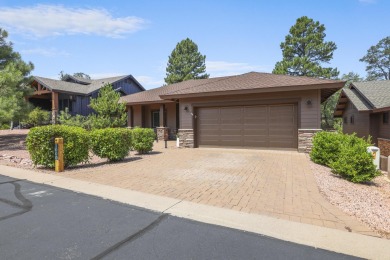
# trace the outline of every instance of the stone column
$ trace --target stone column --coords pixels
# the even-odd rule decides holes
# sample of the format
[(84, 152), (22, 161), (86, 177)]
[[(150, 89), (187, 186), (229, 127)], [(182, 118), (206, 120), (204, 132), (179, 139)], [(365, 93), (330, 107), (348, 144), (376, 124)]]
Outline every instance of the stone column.
[(313, 136), (318, 132), (323, 130), (321, 129), (298, 129), (298, 152), (306, 153), (310, 153), (313, 145), (312, 142)]
[(178, 130), (179, 142), (179, 147), (182, 148), (194, 148), (194, 130), (192, 129), (180, 129)]
[(156, 127), (157, 136), (157, 140), (160, 141), (168, 140), (169, 134), (169, 128), (167, 127)]
[(56, 92), (52, 92), (52, 124), (56, 124), (57, 123), (58, 107), (58, 93)]

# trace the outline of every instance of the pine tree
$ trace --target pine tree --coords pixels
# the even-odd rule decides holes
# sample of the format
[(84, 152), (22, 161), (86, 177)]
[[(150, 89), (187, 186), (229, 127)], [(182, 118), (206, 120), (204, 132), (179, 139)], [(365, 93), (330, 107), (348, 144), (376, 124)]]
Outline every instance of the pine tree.
[(276, 63), (273, 73), (276, 74), (285, 74), (297, 76), (305, 76), (323, 78), (336, 78), (339, 73), (336, 68), (322, 67), (322, 63), (328, 63), (333, 57), (333, 53), (337, 48), (335, 43), (331, 41), (325, 42), (325, 26), (314, 20), (305, 16), (304, 16), (297, 19), (296, 24), (291, 27), (289, 33), (285, 38), (285, 41), (280, 44), (283, 55), (283, 60)]
[(207, 78), (210, 76), (204, 72), (206, 72), (206, 67), (205, 62), (206, 56), (201, 54), (198, 50), (198, 46), (194, 42), (188, 38), (187, 38), (177, 44), (175, 49), (172, 52), (169, 58), (166, 70), (166, 76), (165, 81), (167, 84), (171, 84), (191, 79), (202, 79)]
[(360, 59), (361, 62), (367, 63), (366, 70), (368, 74), (367, 76), (367, 80), (390, 80), (390, 36), (388, 36), (379, 41), (376, 45), (370, 47), (365, 56)]

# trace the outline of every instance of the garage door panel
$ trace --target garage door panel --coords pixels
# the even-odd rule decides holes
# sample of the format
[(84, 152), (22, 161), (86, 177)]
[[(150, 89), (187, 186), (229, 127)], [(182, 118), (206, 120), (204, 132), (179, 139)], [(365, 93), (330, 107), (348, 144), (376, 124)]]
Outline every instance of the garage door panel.
[(296, 106), (291, 104), (284, 105), (270, 105), (214, 108), (200, 108), (198, 111), (198, 143), (200, 146), (204, 145), (227, 146), (262, 147), (289, 148), (297, 148), (297, 113)]

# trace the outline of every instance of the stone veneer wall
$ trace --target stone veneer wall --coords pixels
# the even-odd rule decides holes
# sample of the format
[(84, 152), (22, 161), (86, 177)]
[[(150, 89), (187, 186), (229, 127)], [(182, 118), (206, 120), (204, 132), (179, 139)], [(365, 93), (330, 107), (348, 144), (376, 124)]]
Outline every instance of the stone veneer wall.
[(378, 146), (380, 149), (380, 154), (383, 156), (390, 156), (390, 141), (389, 139), (379, 138), (378, 139)]
[(179, 142), (179, 147), (182, 148), (193, 148), (194, 146), (194, 133), (193, 129), (180, 129), (178, 130)]
[(313, 145), (312, 142), (313, 136), (318, 132), (323, 130), (319, 129), (298, 129), (298, 152), (310, 153), (311, 150)]
[(165, 139), (164, 136), (167, 135), (168, 135), (169, 128), (167, 127), (156, 127), (157, 140), (162, 141), (166, 140)]

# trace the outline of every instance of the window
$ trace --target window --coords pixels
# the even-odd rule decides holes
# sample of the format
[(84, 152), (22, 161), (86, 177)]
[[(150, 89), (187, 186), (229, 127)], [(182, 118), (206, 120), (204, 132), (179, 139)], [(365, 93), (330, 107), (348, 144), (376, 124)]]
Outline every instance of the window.
[(152, 121), (151, 124), (152, 128), (155, 128), (160, 126), (160, 115), (159, 111), (152, 111), (151, 114)]
[(343, 120), (344, 124), (347, 124), (348, 122), (348, 118), (346, 117), (342, 118), (345, 120)]
[(353, 124), (354, 124), (354, 115), (351, 115), (350, 119), (350, 123)]
[(389, 112), (385, 112), (384, 114), (383, 112), (382, 120), (383, 124), (388, 124), (389, 122)]

